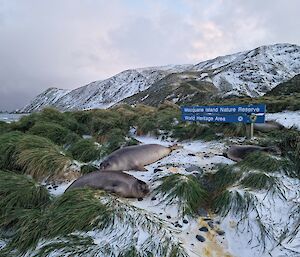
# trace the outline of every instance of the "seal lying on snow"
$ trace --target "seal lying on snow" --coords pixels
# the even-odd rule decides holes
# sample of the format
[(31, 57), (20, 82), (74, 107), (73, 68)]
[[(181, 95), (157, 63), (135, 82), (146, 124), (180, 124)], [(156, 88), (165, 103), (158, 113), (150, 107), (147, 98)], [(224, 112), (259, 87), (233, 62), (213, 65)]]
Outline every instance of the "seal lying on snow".
[(271, 153), (280, 154), (280, 152), (279, 148), (275, 147), (264, 147), (252, 145), (232, 145), (227, 151), (227, 152), (223, 154), (228, 158), (238, 162), (243, 160), (247, 155), (253, 152), (258, 151), (270, 152)]
[(72, 183), (66, 190), (67, 191), (74, 188), (87, 187), (97, 189), (101, 189), (108, 192), (114, 193), (120, 196), (128, 198), (141, 198), (148, 194), (150, 190), (149, 189), (148, 185), (144, 182), (128, 174), (124, 173), (120, 171), (96, 171), (85, 175), (79, 178)]
[(275, 121), (268, 121), (265, 123), (254, 123), (254, 129), (261, 132), (268, 132), (276, 130), (280, 130), (284, 128), (284, 126), (279, 123)]
[(100, 170), (132, 170), (147, 171), (143, 166), (153, 163), (166, 156), (170, 154), (172, 151), (181, 147), (177, 145), (172, 145), (174, 146), (167, 147), (157, 144), (146, 144), (144, 145), (130, 146), (122, 148), (112, 153), (102, 162), (100, 166)]

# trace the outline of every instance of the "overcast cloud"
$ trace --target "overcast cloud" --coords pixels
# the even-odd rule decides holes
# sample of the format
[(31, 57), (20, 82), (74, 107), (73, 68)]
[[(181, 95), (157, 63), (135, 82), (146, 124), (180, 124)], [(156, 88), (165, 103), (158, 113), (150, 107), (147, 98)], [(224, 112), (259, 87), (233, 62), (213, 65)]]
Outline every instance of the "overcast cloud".
[(254, 48), (261, 45), (277, 43), (289, 43), (300, 44), (300, 36), (299, 32), (300, 22), (299, 16), (300, 0), (194, 0), (106, 0), (0, 0), (0, 110), (11, 110), (24, 106), (35, 96), (49, 87), (75, 88), (96, 80), (107, 78), (125, 69), (158, 65), (194, 63), (218, 56)]

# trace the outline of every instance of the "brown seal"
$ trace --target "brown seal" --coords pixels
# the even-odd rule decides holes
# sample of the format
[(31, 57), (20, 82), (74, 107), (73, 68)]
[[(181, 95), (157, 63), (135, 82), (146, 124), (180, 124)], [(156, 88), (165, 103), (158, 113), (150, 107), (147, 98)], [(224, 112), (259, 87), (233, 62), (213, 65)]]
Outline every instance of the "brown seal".
[(66, 190), (67, 191), (71, 189), (83, 187), (88, 187), (96, 189), (101, 189), (108, 192), (114, 193), (120, 196), (128, 198), (141, 198), (148, 194), (150, 190), (147, 184), (131, 175), (124, 173), (120, 171), (96, 171), (85, 175), (79, 178), (72, 183)]
[(112, 153), (102, 162), (100, 166), (100, 170), (117, 170), (121, 171), (126, 170), (132, 170), (147, 171), (143, 166), (153, 163), (170, 154), (173, 150), (178, 149), (183, 147), (175, 145), (168, 147), (163, 146), (158, 144), (146, 144), (144, 145), (130, 146), (122, 148)]
[(254, 130), (256, 130), (262, 132), (268, 132), (276, 130), (280, 130), (284, 128), (284, 126), (279, 123), (275, 121), (268, 121), (264, 123), (255, 123), (254, 126)]
[(262, 151), (276, 154), (280, 154), (280, 152), (279, 148), (275, 147), (266, 147), (251, 145), (232, 145), (232, 147), (231, 145), (225, 154), (223, 155), (230, 159), (238, 162), (243, 160), (247, 155), (256, 151)]

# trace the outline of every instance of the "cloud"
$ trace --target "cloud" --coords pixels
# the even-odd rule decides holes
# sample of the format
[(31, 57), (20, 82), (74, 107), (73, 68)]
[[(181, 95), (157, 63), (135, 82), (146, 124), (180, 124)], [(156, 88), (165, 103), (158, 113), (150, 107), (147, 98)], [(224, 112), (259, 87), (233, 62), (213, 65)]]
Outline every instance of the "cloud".
[(104, 79), (125, 69), (175, 63), (195, 63), (217, 56), (253, 48), (263, 44), (270, 44), (279, 42), (300, 43), (300, 39), (297, 33), (300, 23), (297, 12), (300, 6), (299, 0), (289, 0), (288, 4), (282, 0), (251, 1), (233, 0), (150, 0), (130, 0), (126, 1), (118, 0), (107, 1), (101, 0), (56, 0), (34, 1), (0, 0), (0, 109), (11, 109), (22, 107), (33, 97), (50, 86), (65, 88), (74, 88), (95, 80)]

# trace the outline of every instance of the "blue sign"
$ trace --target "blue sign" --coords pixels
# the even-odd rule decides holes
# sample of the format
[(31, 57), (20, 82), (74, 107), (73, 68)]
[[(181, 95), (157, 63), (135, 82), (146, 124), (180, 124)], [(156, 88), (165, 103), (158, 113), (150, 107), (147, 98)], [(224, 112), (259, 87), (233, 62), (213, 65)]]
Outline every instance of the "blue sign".
[(247, 114), (252, 114), (252, 113), (256, 114), (261, 113), (265, 113), (267, 107), (263, 104), (257, 104), (255, 105), (245, 105), (227, 106), (229, 105), (223, 106), (185, 106), (181, 107), (182, 114), (183, 113), (192, 113), (197, 114), (195, 113), (208, 114), (238, 114), (242, 113)]
[[(251, 123), (250, 116), (245, 114), (235, 115), (228, 115), (208, 114), (188, 114), (184, 113), (183, 115), (182, 113), (182, 119), (183, 121), (200, 122), (212, 122), (231, 123)], [(257, 115), (255, 121), (252, 123), (264, 123), (265, 121), (265, 115)]]

